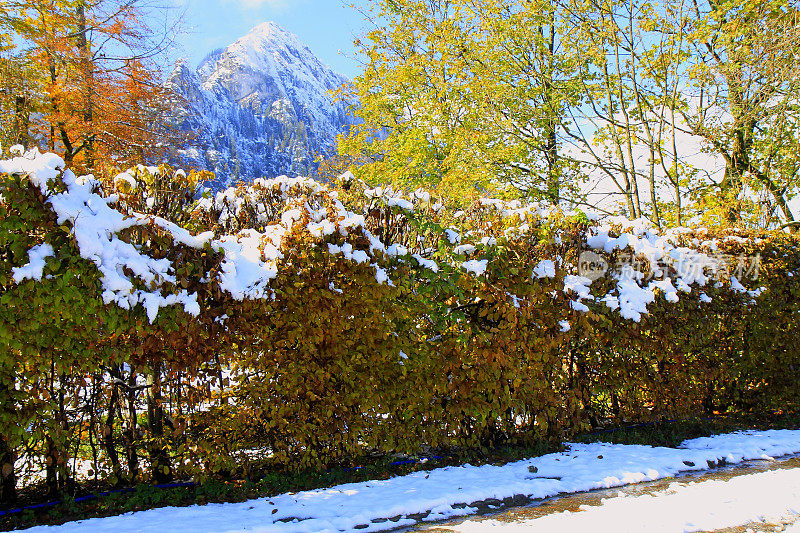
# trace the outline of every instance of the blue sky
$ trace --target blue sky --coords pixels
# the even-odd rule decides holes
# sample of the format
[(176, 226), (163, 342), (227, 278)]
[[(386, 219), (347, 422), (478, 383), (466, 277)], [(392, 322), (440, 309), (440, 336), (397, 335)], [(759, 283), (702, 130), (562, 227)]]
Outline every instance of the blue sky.
[(296, 35), (325, 63), (338, 72), (352, 78), (358, 74), (360, 69), (353, 44), (354, 38), (364, 33), (368, 27), (363, 15), (349, 5), (368, 6), (370, 0), (178, 0), (178, 4), (185, 10), (183, 21), (186, 33), (176, 37), (180, 48), (177, 56), (187, 58), (194, 66), (211, 50), (228, 45), (257, 25), (266, 21), (273, 21)]

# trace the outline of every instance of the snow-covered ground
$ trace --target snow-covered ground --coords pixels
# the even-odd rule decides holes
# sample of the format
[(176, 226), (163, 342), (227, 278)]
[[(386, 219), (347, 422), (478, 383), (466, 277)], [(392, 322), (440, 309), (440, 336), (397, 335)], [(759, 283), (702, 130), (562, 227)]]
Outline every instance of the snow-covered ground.
[[(521, 495), (531, 498), (543, 498), (555, 495), (610, 487), (673, 476), (682, 471), (699, 471), (724, 461), (730, 464), (755, 459), (769, 459), (800, 452), (800, 430), (771, 430), (741, 432), (686, 441), (678, 448), (602, 444), (571, 444), (566, 451), (499, 466), (494, 465), (449, 467), (389, 479), (341, 485), (325, 489), (287, 494), (240, 503), (156, 509), (114, 517), (94, 519), (52, 527), (36, 527), (27, 531), (55, 533), (86, 532), (100, 533), (165, 532), (173, 533), (312, 532), (377, 531), (412, 525), (421, 520), (428, 521), (475, 513), (477, 502)], [(781, 507), (800, 492), (800, 473), (771, 473), (763, 477), (751, 476), (752, 487), (741, 486), (741, 491), (754, 491)], [(676, 489), (673, 502), (692, 501), (695, 489)], [(722, 489), (715, 488), (718, 498), (726, 499)], [(663, 497), (673, 497), (669, 490)], [(598, 530), (592, 526), (585, 531)]]

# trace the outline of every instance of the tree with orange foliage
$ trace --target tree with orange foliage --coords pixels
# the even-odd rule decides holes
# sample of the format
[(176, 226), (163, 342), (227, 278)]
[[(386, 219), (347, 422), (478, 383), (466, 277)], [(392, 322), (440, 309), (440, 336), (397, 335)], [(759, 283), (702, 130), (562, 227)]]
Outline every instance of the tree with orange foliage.
[(94, 170), (99, 162), (125, 164), (153, 157), (159, 147), (169, 141), (169, 130), (166, 125), (164, 106), (169, 97), (162, 85), (158, 60), (167, 47), (167, 31), (157, 32), (146, 22), (153, 19), (152, 9), (165, 9), (140, 0), (20, 0), (16, 6), (13, 22), (7, 13), (0, 13), (1, 29), (14, 31), (14, 58), (32, 64), (39, 95), (38, 106), (27, 137), (46, 146), (49, 150), (62, 152), (67, 163)]

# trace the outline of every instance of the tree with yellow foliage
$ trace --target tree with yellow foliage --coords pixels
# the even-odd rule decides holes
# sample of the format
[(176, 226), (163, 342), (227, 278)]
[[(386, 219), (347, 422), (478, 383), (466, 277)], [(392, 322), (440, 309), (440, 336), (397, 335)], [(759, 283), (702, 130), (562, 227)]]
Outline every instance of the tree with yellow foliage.
[[(464, 196), (489, 189), (581, 205), (590, 190), (578, 188), (584, 175), (603, 182), (604, 208), (623, 211), (632, 218), (680, 224), (695, 214), (713, 214), (719, 224), (774, 226), (795, 220), (789, 202), (800, 189), (800, 100), (800, 21), (797, 1), (637, 0), (624, 1), (570, 0), (380, 0), (371, 16), (383, 22), (358, 43), (367, 60), (364, 74), (355, 79), (352, 90), (360, 102), (354, 113), (364, 121), (339, 141), (341, 154), (358, 176), (375, 183), (391, 181), (409, 187), (429, 185)], [(698, 154), (707, 154), (706, 161), (721, 161), (719, 176), (691, 159)], [(755, 208), (759, 216), (747, 216)]]
[(375, 16), (389, 23), (368, 33), (367, 41), (358, 43), (369, 60), (363, 75), (356, 78), (352, 89), (360, 102), (355, 114), (364, 121), (340, 140), (340, 152), (356, 161), (360, 176), (377, 181), (392, 180), (405, 186), (425, 185), (467, 196), (473, 191), (503, 191), (511, 194), (544, 197), (556, 202), (574, 182), (574, 166), (560, 155), (557, 133), (566, 106), (573, 105), (578, 95), (574, 88), (575, 60), (559, 52), (558, 25), (562, 17), (548, 1), (459, 0), (383, 0), (376, 3)]

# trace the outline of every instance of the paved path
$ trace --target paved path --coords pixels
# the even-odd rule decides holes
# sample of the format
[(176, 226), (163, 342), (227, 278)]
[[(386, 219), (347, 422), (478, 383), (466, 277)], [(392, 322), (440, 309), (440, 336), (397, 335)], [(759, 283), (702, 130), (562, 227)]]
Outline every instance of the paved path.
[(725, 468), (702, 474), (669, 479), (548, 499), (533, 505), (508, 509), (493, 514), (416, 527), (413, 531), (432, 533), (471, 532), (497, 533), (546, 531), (563, 533), (571, 531), (624, 533), (636, 531), (657, 532), (712, 531), (723, 533), (785, 532), (800, 533), (800, 456), (782, 460), (750, 462), (745, 466)]

